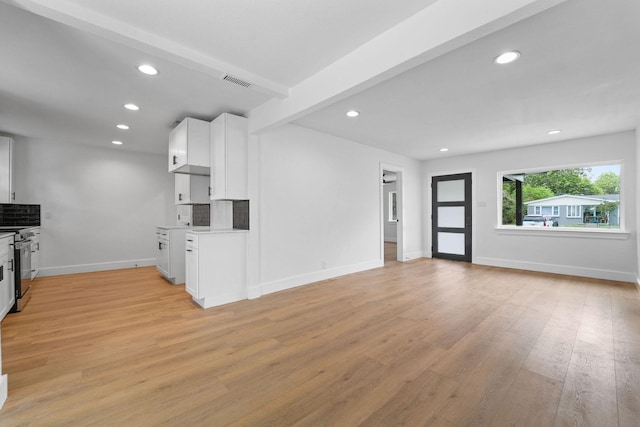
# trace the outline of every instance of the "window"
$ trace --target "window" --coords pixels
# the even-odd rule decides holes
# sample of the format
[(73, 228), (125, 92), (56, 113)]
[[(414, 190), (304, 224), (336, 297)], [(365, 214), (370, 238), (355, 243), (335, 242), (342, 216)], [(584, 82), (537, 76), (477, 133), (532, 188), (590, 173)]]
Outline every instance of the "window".
[(502, 197), (498, 202), (499, 222), (502, 226), (527, 227), (535, 226), (546, 227), (587, 228), (620, 229), (622, 216), (620, 190), (621, 165), (617, 163), (597, 165), (587, 165), (583, 167), (526, 171), (504, 172), (498, 174), (502, 189)]
[(397, 193), (396, 191), (393, 191), (389, 192), (389, 202), (388, 221), (391, 222), (397, 222)]
[(540, 216), (559, 217), (559, 206), (530, 206), (528, 211), (529, 215), (536, 216)]
[(567, 206), (567, 210), (566, 215), (567, 218), (581, 218), (582, 216), (582, 206), (578, 205), (573, 205), (571, 206)]

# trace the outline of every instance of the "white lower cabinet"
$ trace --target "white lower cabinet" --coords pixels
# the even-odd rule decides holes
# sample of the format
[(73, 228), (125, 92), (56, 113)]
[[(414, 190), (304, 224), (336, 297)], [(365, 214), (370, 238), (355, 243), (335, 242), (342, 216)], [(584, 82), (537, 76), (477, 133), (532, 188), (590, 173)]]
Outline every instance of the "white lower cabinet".
[(32, 241), (31, 252), (31, 280), (35, 279), (39, 273), (40, 255), (40, 228), (34, 228), (34, 236)]
[(224, 304), (247, 299), (247, 232), (238, 230), (191, 230), (186, 233), (185, 260), (186, 273), (185, 289), (192, 296), (194, 301), (204, 308), (208, 308)]
[(185, 282), (185, 264), (184, 253), (186, 228), (172, 227), (157, 227), (156, 231), (157, 239), (156, 254), (157, 252), (156, 262), (157, 270), (169, 281), (173, 284), (181, 284)]
[(13, 234), (9, 234), (2, 237), (0, 237), (0, 320), (2, 320), (13, 306), (15, 302), (14, 266), (14, 257), (13, 246), (14, 238)]

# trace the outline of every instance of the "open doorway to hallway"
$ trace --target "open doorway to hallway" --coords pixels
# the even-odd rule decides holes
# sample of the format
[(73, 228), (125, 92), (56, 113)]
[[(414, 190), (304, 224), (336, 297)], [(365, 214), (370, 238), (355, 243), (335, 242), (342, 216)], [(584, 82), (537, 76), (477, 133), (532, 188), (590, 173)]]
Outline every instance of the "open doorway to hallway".
[(381, 223), (382, 237), (381, 247), (383, 252), (382, 257), (384, 263), (403, 260), (403, 243), (402, 198), (402, 170), (386, 166), (381, 169), (382, 179), (382, 204)]

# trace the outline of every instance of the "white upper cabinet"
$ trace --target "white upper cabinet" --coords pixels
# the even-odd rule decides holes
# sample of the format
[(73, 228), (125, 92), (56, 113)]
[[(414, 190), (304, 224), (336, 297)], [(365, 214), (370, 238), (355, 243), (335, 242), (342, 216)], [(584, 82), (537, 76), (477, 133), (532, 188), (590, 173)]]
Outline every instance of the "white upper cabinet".
[(181, 123), (172, 130), (169, 136), (169, 172), (175, 172), (200, 175), (209, 175), (210, 171), (210, 140), (209, 136), (210, 126), (208, 122), (192, 118), (185, 118)]
[(248, 199), (248, 126), (246, 118), (224, 113), (211, 122), (211, 129), (210, 133), (211, 139), (211, 172), (210, 176), (211, 184), (211, 200), (243, 200)]
[(175, 173), (175, 204), (198, 204), (202, 203), (206, 204), (210, 203), (209, 196), (209, 176), (193, 175), (179, 173)]
[(15, 200), (15, 194), (13, 191), (13, 140), (8, 137), (0, 136), (0, 203), (13, 203)]

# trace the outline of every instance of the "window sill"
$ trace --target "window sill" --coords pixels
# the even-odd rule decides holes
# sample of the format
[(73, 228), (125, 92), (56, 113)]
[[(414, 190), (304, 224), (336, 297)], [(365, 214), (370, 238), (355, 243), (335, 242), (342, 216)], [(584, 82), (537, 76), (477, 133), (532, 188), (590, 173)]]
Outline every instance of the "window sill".
[(495, 229), (497, 234), (506, 235), (534, 236), (553, 237), (591, 238), (596, 239), (607, 239), (624, 240), (628, 238), (631, 233), (621, 230), (587, 229), (575, 229), (567, 228), (545, 227), (496, 227)]

